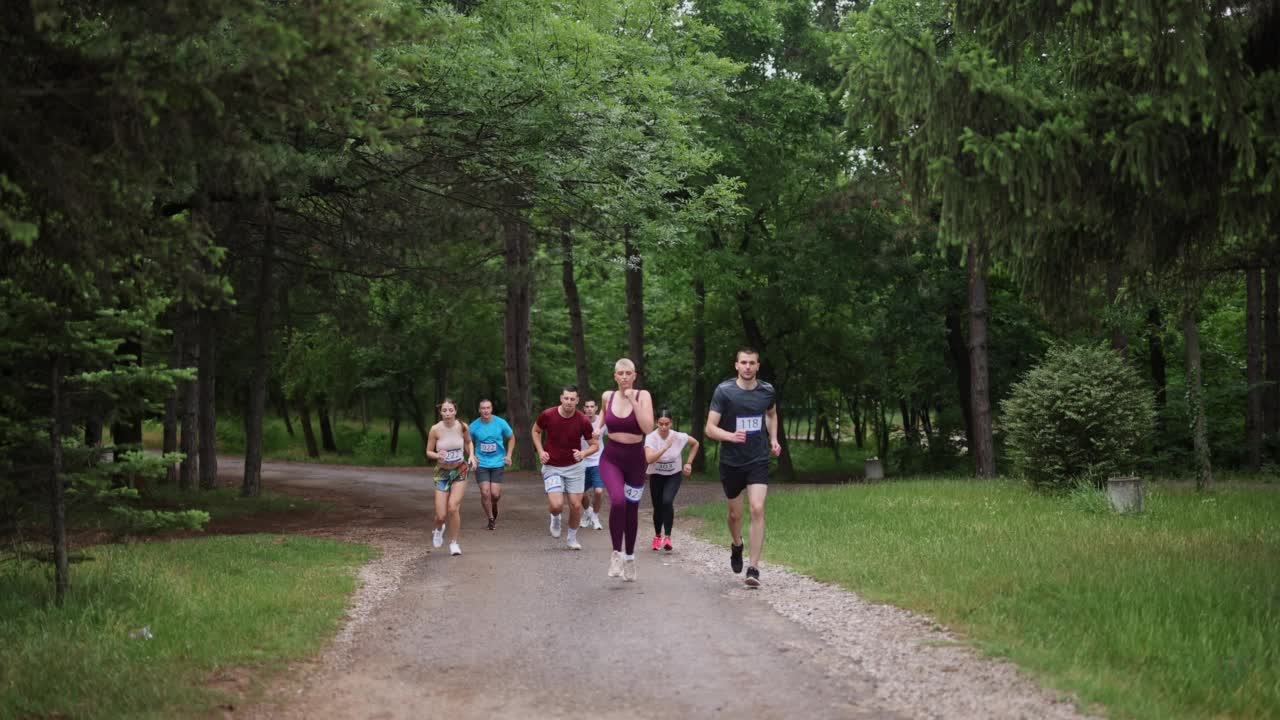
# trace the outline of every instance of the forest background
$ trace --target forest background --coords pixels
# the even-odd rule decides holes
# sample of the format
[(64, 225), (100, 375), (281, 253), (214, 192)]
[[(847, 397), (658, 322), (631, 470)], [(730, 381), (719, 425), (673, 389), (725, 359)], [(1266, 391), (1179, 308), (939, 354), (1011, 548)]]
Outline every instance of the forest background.
[[(619, 356), (634, 358), (644, 385), (698, 437), (714, 384), (729, 376), (736, 347), (758, 347), (787, 428), (779, 477), (861, 477), (860, 460), (873, 455), (892, 473), (1010, 471), (1000, 413), (1016, 382), (1052, 348), (1105, 343), (1139, 375), (1157, 418), (1137, 464), (1142, 474), (1213, 484), (1215, 467), (1275, 477), (1280, 457), (1280, 282), (1275, 186), (1280, 170), (1280, 16), (1273, 2), (941, 2), (533, 0), (421, 2), (407, 0), (54, 2), (11, 2), (1, 13), (0, 112), (0, 530), (8, 537), (50, 531), (59, 600), (67, 587), (66, 507), (129, 501), (166, 482), (185, 492), (216, 487), (218, 449), (245, 452), (244, 495), (261, 493), (261, 459), (297, 431), (309, 456), (415, 463), (440, 398), (455, 397), (465, 418), (487, 397), (525, 439), (531, 416), (570, 381), (597, 397)], [(140, 453), (148, 422), (166, 454)], [(529, 443), (519, 445), (518, 465), (533, 467)]]

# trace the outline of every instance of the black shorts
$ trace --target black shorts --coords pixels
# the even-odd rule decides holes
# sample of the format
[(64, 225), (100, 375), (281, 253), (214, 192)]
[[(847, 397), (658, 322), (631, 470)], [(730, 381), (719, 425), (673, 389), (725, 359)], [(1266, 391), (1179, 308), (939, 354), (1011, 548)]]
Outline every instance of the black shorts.
[(769, 476), (769, 460), (762, 461), (742, 466), (731, 466), (720, 464), (719, 469), (720, 477), (726, 498), (731, 500), (737, 498), (748, 485), (757, 484), (768, 484)]

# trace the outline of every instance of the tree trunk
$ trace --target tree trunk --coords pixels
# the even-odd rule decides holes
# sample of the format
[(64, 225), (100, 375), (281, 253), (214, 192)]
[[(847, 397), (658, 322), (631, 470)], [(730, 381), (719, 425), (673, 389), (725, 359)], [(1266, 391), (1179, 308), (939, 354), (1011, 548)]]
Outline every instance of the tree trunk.
[(439, 360), (434, 366), (435, 399), (434, 416), (434, 422), (441, 422), (440, 408), (442, 401), (449, 396), (450, 382), (450, 367), (447, 360)]
[(416, 393), (416, 388), (414, 382), (410, 381), (404, 391), (402, 407), (406, 410), (419, 433), (424, 449), (428, 441), (429, 429), (424, 411)]
[(580, 298), (576, 282), (573, 243), (570, 220), (562, 220), (560, 224), (562, 253), (562, 282), (570, 324), (570, 336), (574, 354), (577, 383), (582, 399), (594, 397), (590, 384), (584, 326)]
[(966, 440), (967, 448), (971, 451), (975, 447), (971, 401), (971, 373), (967, 343), (963, 330), (960, 309), (955, 307), (948, 307), (945, 316), (947, 331), (947, 340), (951, 363), (954, 369), (957, 390)]
[(1186, 299), (1182, 319), (1186, 357), (1186, 368), (1188, 399), (1197, 475), (1196, 486), (1198, 491), (1209, 491), (1213, 489), (1213, 478), (1207, 432), (1202, 383), (1201, 353), (1194, 305), (1190, 299)]
[(1262, 293), (1262, 268), (1251, 268), (1246, 271), (1246, 366), (1247, 390), (1245, 427), (1246, 431), (1247, 465), (1250, 470), (1256, 472), (1261, 469), (1264, 422), (1263, 413), (1262, 324), (1261, 319)]
[(877, 400), (875, 404), (875, 414), (874, 418), (876, 427), (877, 456), (881, 461), (883, 466), (887, 469), (889, 461), (889, 441), (890, 437), (888, 419), (886, 415), (887, 407), (883, 401)]
[(365, 391), (361, 391), (359, 396), (362, 427), (362, 431), (367, 432), (370, 421), (367, 393)]
[[(691, 434), (702, 446), (706, 447), (705, 431), (706, 415), (709, 403), (707, 383), (705, 377), (706, 351), (706, 325), (705, 312), (706, 290), (702, 277), (696, 277), (693, 282), (694, 299), (693, 314), (693, 341), (692, 391)], [(699, 452), (693, 464), (693, 471), (703, 473), (706, 467), (706, 452)]]
[(908, 445), (913, 447), (918, 445), (918, 437), (916, 431), (914, 415), (910, 406), (906, 398), (899, 397), (899, 408), (903, 422), (904, 438)]
[(975, 237), (969, 241), (967, 257), (969, 292), (969, 358), (971, 373), (971, 392), (973, 437), (974, 443), (970, 450), (974, 453), (975, 470), (978, 477), (991, 477), (995, 475), (993, 431), (989, 392), (988, 353), (987, 337), (988, 321), (988, 309), (986, 285), (986, 250), (983, 239)]
[(200, 341), (199, 374), (198, 378), (200, 455), (199, 484), (201, 489), (208, 490), (217, 488), (216, 391), (216, 319), (213, 310), (201, 310), (199, 337)]
[(856, 447), (860, 450), (865, 447), (865, 431), (864, 420), (860, 411), (859, 402), (859, 396), (855, 394), (852, 396), (845, 396), (845, 401), (849, 411), (854, 430), (854, 436)]
[(1280, 264), (1274, 264), (1267, 269), (1265, 276), (1264, 307), (1264, 328), (1266, 352), (1265, 357), (1265, 376), (1268, 384), (1264, 393), (1264, 405), (1265, 429), (1270, 438), (1277, 455), (1274, 459), (1280, 462)]
[(645, 327), (643, 289), (643, 262), (638, 250), (632, 242), (630, 225), (625, 225), (624, 230), (624, 251), (627, 262), (627, 271), (625, 277), (625, 290), (628, 325), (628, 346), (629, 354), (636, 367), (637, 375), (637, 386), (643, 386), (647, 380), (645, 374)]
[[(199, 404), (198, 379), (180, 381), (181, 411), (180, 451), (185, 455), (179, 466), (179, 488), (184, 491), (189, 491), (195, 488), (197, 484), (199, 463)], [(183, 367), (198, 370), (200, 350), (198, 320), (198, 312), (188, 308), (185, 312), (185, 323), (182, 333), (183, 349)]]
[(276, 405), (276, 412), (283, 422), (285, 428), (287, 433), (290, 437), (294, 437), (295, 433), (291, 419), (287, 399), (282, 388), (276, 388), (280, 391), (272, 395)]
[(1106, 291), (1108, 306), (1108, 314), (1110, 325), (1110, 340), (1112, 349), (1122, 358), (1126, 358), (1128, 353), (1129, 340), (1117, 308), (1117, 302), (1123, 279), (1123, 270), (1118, 262), (1113, 262), (1108, 268)]
[(331, 423), (330, 408), (326, 394), (322, 393), (317, 396), (317, 414), (321, 432), (321, 441), (323, 449), (327, 452), (332, 453), (337, 453), (337, 449), (336, 442)]
[[(163, 436), (162, 453), (167, 454), (178, 452), (179, 413), (181, 386), (181, 382), (175, 382), (174, 386), (166, 398), (163, 425)], [(175, 327), (173, 334), (169, 360), (169, 366), (173, 369), (181, 369), (183, 365), (182, 351), (183, 347), (181, 328)], [(167, 469), (165, 484), (176, 485), (179, 480), (179, 468), (177, 463), (170, 465)], [(173, 324), (180, 325), (182, 321), (178, 320)]]
[[(125, 452), (142, 450), (142, 418), (138, 416), (121, 417), (118, 422), (112, 423), (112, 439), (115, 449), (113, 455), (114, 461), (119, 462)], [(141, 342), (134, 340), (127, 340), (120, 345), (117, 354), (127, 356), (126, 365), (141, 366), (142, 347)]]
[(394, 456), (398, 452), (399, 432), (401, 420), (400, 409), (400, 405), (395, 393), (391, 393), (390, 401), (391, 421), (389, 453)]
[(300, 395), (297, 400), (299, 415), (308, 457), (313, 458), (318, 458), (320, 454), (312, 424), (311, 425), (310, 409), (305, 397)]
[(63, 471), (63, 443), (61, 423), (63, 415), (62, 383), (66, 370), (66, 359), (59, 354), (52, 364), (50, 377), (51, 415), (49, 428), (51, 457), (49, 479), (51, 522), (51, 540), (55, 569), (55, 603), (59, 608), (64, 605), (69, 583), (69, 571), (66, 529), (66, 513)]
[(507, 279), (505, 311), (505, 334), (504, 355), (509, 419), (519, 440), (516, 446), (519, 466), (523, 469), (530, 470), (536, 467), (532, 444), (529, 440), (532, 424), (531, 374), (529, 365), (530, 343), (530, 323), (532, 295), (530, 256), (530, 228), (521, 218), (507, 218), (503, 229), (505, 252), (504, 262)]
[(1157, 412), (1157, 428), (1163, 432), (1165, 412), (1167, 401), (1167, 387), (1166, 360), (1163, 350), (1163, 321), (1159, 306), (1152, 306), (1148, 312), (1147, 321), (1149, 362), (1155, 391), (1155, 401)]
[(266, 227), (263, 242), (257, 296), (258, 304), (255, 314), (254, 341), (254, 364), (245, 419), (246, 438), (244, 471), (241, 494), (248, 497), (258, 497), (262, 491), (261, 470), (263, 450), (263, 425), (266, 407), (267, 387), (269, 372), (269, 355), (273, 318), (273, 300), (275, 293), (273, 282), (276, 235), (274, 212), (268, 207)]

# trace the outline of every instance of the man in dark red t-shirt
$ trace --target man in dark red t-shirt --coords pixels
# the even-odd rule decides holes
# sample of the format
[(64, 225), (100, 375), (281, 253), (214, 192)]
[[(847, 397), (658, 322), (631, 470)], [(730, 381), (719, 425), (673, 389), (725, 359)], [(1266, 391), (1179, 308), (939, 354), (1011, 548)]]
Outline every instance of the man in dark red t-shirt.
[[(562, 390), (559, 404), (540, 413), (532, 428), (532, 441), (540, 459), (550, 515), (550, 534), (555, 538), (561, 537), (561, 516), (565, 492), (569, 495), (570, 508), (567, 547), (573, 550), (582, 550), (576, 536), (582, 510), (582, 498), (585, 487), (585, 468), (582, 459), (598, 449), (599, 441), (589, 420), (576, 409), (579, 401), (578, 388), (573, 385), (565, 385)], [(582, 440), (589, 444), (583, 449)]]

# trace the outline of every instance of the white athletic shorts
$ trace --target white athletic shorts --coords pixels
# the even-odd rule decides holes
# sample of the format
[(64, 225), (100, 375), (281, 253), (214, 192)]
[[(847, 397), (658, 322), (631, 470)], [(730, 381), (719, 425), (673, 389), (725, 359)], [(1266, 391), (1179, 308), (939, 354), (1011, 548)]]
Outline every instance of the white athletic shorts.
[(585, 486), (585, 466), (582, 461), (569, 466), (559, 467), (546, 465), (542, 465), (542, 474), (544, 482), (544, 489), (546, 493), (559, 492), (566, 492), (572, 494), (580, 494), (584, 492)]

